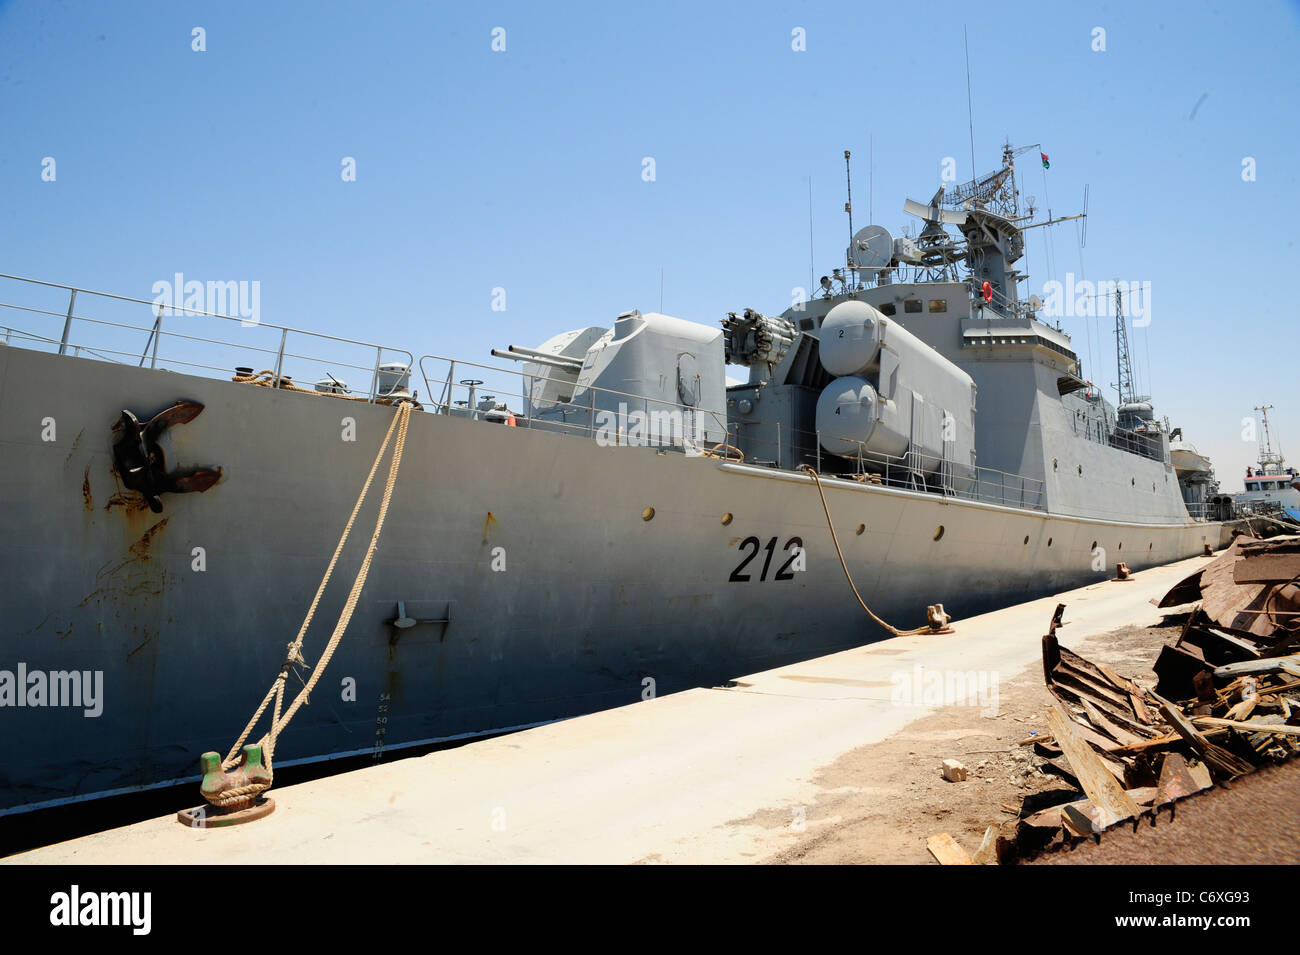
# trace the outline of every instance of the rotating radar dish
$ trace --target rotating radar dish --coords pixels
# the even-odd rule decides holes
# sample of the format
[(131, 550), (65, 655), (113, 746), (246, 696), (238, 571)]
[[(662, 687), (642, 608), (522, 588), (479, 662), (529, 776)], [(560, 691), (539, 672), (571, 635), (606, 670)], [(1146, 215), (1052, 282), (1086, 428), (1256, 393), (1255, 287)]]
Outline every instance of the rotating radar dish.
[(865, 272), (873, 275), (890, 265), (893, 253), (893, 239), (887, 229), (878, 225), (870, 225), (861, 229), (854, 235), (848, 257), (859, 272)]

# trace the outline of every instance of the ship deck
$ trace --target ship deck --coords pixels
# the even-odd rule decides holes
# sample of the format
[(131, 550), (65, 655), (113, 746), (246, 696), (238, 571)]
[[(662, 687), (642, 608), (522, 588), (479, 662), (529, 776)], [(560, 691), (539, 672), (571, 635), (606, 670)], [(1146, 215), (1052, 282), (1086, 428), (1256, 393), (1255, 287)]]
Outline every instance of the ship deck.
[(936, 709), (892, 701), (899, 674), (928, 670), (1000, 674), (1002, 681), (1040, 666), (1040, 638), (1058, 601), (1067, 605), (1063, 643), (1072, 646), (1125, 625), (1154, 625), (1163, 615), (1149, 602), (1204, 563), (1200, 557), (1141, 571), (1131, 583), (1102, 582), (957, 622), (955, 634), (900, 637), (737, 679), (732, 687), (691, 690), (418, 757), (405, 759), (272, 790), (277, 809), (270, 817), (234, 828), (189, 830), (170, 815), (35, 850), (3, 860), (8, 864), (509, 863), (757, 862), (778, 856), (799, 838), (787, 821), (814, 802), (827, 784), (820, 771), (847, 753), (895, 734)]

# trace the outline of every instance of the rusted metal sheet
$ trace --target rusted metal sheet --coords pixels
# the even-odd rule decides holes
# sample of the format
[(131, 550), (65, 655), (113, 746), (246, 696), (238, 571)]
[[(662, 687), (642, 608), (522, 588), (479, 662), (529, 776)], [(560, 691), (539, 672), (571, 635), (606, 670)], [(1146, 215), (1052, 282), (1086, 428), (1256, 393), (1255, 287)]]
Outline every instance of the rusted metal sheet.
[(1234, 565), (1233, 574), (1236, 583), (1249, 583), (1290, 581), (1300, 576), (1300, 553), (1288, 553), (1270, 554), (1266, 553), (1239, 561)]

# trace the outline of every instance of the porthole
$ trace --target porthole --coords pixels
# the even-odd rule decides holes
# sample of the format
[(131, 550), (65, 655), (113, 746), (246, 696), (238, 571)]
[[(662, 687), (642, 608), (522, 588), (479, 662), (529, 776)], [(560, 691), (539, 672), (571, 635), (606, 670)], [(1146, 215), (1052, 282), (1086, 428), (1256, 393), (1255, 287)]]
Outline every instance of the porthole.
[(945, 530), (944, 525), (939, 525), (936, 530), (933, 536), (933, 540), (937, 542), (943, 537)]
[(1049, 537), (1047, 544), (1048, 547), (1051, 547), (1053, 542), (1053, 538)]
[(733, 520), (733, 516), (731, 512), (727, 512), (722, 515), (721, 522), (722, 526), (729, 526)]
[(1080, 464), (1077, 469), (1078, 474), (1081, 476), (1082, 472), (1082, 467)]
[(655, 515), (655, 509), (652, 507), (646, 507), (641, 514), (643, 521), (649, 521), (653, 519)]
[(1024, 545), (1028, 545), (1029, 541), (1029, 535), (1025, 535), (1023, 542)]
[(1097, 549), (1098, 543), (1095, 539), (1091, 544), (1090, 551), (1094, 551)]
[(865, 531), (865, 524), (860, 523), (857, 527), (856, 531), (856, 535), (861, 536)]
[(1124, 543), (1120, 542), (1117, 549), (1118, 550), (1122, 551), (1123, 544)]

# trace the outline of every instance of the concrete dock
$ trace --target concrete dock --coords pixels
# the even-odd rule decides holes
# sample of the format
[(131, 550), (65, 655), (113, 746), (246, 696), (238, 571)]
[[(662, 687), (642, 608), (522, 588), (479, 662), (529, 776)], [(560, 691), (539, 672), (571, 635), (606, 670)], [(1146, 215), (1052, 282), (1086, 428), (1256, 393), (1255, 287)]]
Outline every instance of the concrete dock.
[(797, 826), (758, 825), (753, 816), (781, 811), (793, 820), (819, 796), (818, 771), (849, 751), (888, 738), (935, 708), (894, 700), (896, 686), (919, 666), (932, 671), (993, 673), (1005, 680), (1040, 663), (1040, 639), (1058, 602), (1067, 604), (1062, 641), (1072, 647), (1122, 626), (1156, 624), (1163, 614), (1149, 602), (1205, 563), (1201, 557), (1135, 574), (1132, 583), (1103, 582), (955, 623), (955, 634), (893, 638), (799, 664), (738, 678), (732, 688), (696, 689), (468, 745), (272, 790), (278, 809), (265, 819), (229, 829), (193, 830), (166, 816), (3, 859), (6, 864), (525, 863), (758, 862), (788, 849), (797, 838)]

